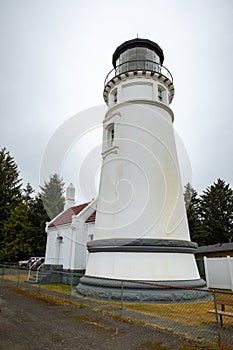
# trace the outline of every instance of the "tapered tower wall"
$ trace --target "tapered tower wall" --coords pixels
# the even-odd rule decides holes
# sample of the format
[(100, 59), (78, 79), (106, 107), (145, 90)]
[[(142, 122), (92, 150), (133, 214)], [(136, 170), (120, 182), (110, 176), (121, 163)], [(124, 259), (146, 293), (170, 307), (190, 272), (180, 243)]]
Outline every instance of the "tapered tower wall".
[[(194, 256), (197, 245), (191, 242), (189, 232), (183, 195), (173, 127), (174, 116), (169, 106), (174, 96), (174, 87), (170, 72), (167, 77), (162, 72), (163, 53), (157, 44), (143, 39), (136, 39), (119, 46), (113, 56), (113, 64), (115, 68), (115, 75), (105, 81), (104, 98), (109, 108), (103, 122), (104, 130), (103, 135), (102, 164), (94, 240), (88, 243), (89, 256), (86, 273), (77, 289), (82, 293), (116, 299), (119, 294), (119, 284), (109, 283), (108, 279), (123, 279), (134, 281), (152, 281), (158, 283), (178, 284), (179, 287), (195, 286), (202, 287), (206, 284), (200, 278)], [(136, 294), (138, 300), (164, 300), (160, 290), (157, 294), (153, 289), (145, 296), (144, 291), (140, 291), (140, 286), (136, 286), (134, 292), (131, 285), (128, 298), (134, 300)], [(141, 60), (143, 54), (151, 59)], [(163, 297), (166, 301), (168, 293)], [(179, 299), (182, 292), (178, 291)], [(126, 60), (131, 57), (131, 61)]]

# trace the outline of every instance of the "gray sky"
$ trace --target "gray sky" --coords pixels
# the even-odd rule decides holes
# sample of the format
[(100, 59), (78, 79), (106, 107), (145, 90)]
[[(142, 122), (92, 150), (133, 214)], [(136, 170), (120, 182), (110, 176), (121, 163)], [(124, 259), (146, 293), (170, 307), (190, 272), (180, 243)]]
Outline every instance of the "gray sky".
[[(164, 65), (170, 70), (174, 78), (175, 96), (171, 106), (175, 115), (174, 127), (184, 142), (192, 164), (193, 186), (200, 192), (220, 177), (233, 185), (233, 167), (232, 163), (233, 135), (232, 107), (233, 85), (233, 2), (229, 0), (144, 0), (94, 1), (64, 0), (0, 0), (0, 45), (1, 49), (0, 62), (0, 114), (1, 118), (0, 147), (6, 147), (18, 164), (24, 183), (29, 182), (37, 189), (39, 184), (40, 164), (47, 145), (58, 128), (76, 113), (104, 103), (102, 96), (104, 79), (111, 68), (112, 55), (116, 47), (125, 41), (137, 36), (155, 41), (162, 47), (165, 57)], [(72, 151), (67, 157), (78, 163), (81, 155)], [(66, 183), (74, 180), (68, 171), (64, 171), (63, 175)]]

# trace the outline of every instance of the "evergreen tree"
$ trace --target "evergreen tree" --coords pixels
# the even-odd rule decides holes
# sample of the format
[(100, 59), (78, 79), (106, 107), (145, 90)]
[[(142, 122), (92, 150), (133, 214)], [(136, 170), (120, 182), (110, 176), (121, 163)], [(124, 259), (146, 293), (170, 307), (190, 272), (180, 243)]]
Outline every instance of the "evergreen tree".
[(14, 210), (21, 201), (22, 199), (22, 195), (21, 191), (22, 181), (19, 177), (19, 173), (17, 165), (14, 160), (14, 158), (10, 156), (9, 152), (4, 148), (0, 150), (0, 241), (4, 240), (3, 239), (3, 226), (5, 221), (9, 218), (11, 214), (11, 210)]
[(4, 222), (3, 229), (3, 248), (1, 252), (1, 256), (2, 260), (9, 261), (17, 261), (25, 258), (31, 256), (33, 252), (32, 245), (34, 238), (32, 234), (32, 226), (29, 219), (29, 208), (24, 202), (20, 202), (14, 210), (12, 208), (9, 218)]
[(35, 193), (30, 184), (27, 184), (26, 189), (23, 190), (22, 202), (18, 204), (16, 208), (10, 212), (10, 216), (5, 221), (3, 227), (3, 240), (0, 253), (0, 260), (17, 262), (16, 261), (28, 258), (31, 256), (45, 256), (46, 240), (47, 236), (45, 230), (45, 225), (49, 218), (46, 212), (40, 194), (33, 198), (31, 194)]
[(45, 210), (50, 218), (51, 219), (52, 219), (62, 211), (63, 211), (65, 202), (64, 192), (65, 190), (64, 185), (65, 185), (62, 179), (56, 174), (55, 174), (51, 176), (48, 182), (45, 181), (43, 186), (40, 186), (41, 190), (41, 198), (43, 202)]
[(202, 229), (202, 224), (200, 214), (200, 199), (196, 190), (192, 187), (190, 183), (188, 183), (185, 187), (184, 198), (186, 209), (189, 228), (191, 240), (195, 242), (200, 246), (200, 245), (204, 245), (206, 240), (206, 236)]
[(187, 183), (187, 185), (183, 187), (185, 188), (184, 195), (184, 199), (186, 210), (187, 210), (191, 202), (193, 194), (196, 194), (197, 196), (197, 193), (191, 185), (190, 183)]
[(201, 202), (200, 209), (203, 231), (206, 236), (206, 240), (205, 244), (212, 244), (228, 242), (232, 240), (233, 228), (233, 191), (228, 183), (227, 185), (222, 179), (218, 179), (215, 183), (206, 189), (201, 196)]
[(34, 199), (32, 196), (35, 192), (35, 191), (29, 183), (28, 182), (25, 189), (23, 189), (22, 194), (22, 198), (24, 203), (30, 206), (33, 203)]
[[(46, 221), (49, 221), (49, 218), (44, 207), (42, 199), (40, 194), (34, 197), (33, 195), (35, 191), (33, 190), (32, 186), (28, 183), (26, 187), (23, 191), (23, 198), (24, 202), (27, 206), (28, 210), (28, 221), (30, 229), (30, 236), (31, 254), (34, 256), (45, 256), (46, 243), (47, 235), (45, 231)], [(25, 240), (29, 237), (25, 236)]]
[(40, 194), (38, 194), (33, 201), (30, 206), (29, 220), (30, 220), (32, 228), (31, 227), (31, 232), (33, 239), (32, 246), (33, 256), (44, 256), (45, 254), (47, 235), (45, 231), (46, 222), (50, 220), (47, 214)]

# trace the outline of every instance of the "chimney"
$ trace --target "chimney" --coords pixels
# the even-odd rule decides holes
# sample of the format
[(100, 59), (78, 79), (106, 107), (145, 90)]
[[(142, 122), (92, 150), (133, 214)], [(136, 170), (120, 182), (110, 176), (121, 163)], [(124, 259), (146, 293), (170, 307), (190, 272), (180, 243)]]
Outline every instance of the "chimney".
[(66, 194), (64, 210), (66, 210), (73, 206), (74, 206), (75, 202), (75, 188), (73, 184), (71, 183), (70, 183), (66, 190)]

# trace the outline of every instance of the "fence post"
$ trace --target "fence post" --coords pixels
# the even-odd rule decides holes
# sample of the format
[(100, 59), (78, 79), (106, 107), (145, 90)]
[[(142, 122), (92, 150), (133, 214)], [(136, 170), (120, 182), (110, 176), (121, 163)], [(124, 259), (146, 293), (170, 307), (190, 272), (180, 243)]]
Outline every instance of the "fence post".
[(38, 282), (35, 282), (39, 284), (38, 285), (39, 291), (37, 292), (41, 293), (41, 281), (39, 275), (39, 270), (37, 271), (38, 273), (36, 280)]
[(20, 267), (18, 267), (18, 274), (17, 283), (17, 287), (19, 287), (20, 281)]
[(52, 269), (52, 265), (50, 265), (50, 275), (49, 276), (50, 282), (48, 283), (52, 284), (52, 276), (53, 270)]
[(209, 288), (209, 283), (210, 285), (209, 280), (208, 268), (207, 257), (204, 257), (204, 264), (205, 274), (206, 278), (207, 288)]
[(7, 265), (8, 264), (4, 263), (3, 268), (3, 280), (4, 278), (7, 273), (6, 274), (7, 269)]
[(218, 343), (220, 346), (221, 342), (221, 336), (219, 323), (218, 312), (217, 306), (216, 295), (215, 291), (213, 291), (214, 295), (214, 305), (215, 313), (216, 321), (218, 336)]
[(71, 278), (70, 287), (70, 294), (69, 298), (71, 301), (72, 296), (72, 292), (73, 282), (73, 274), (71, 274)]
[(2, 281), (3, 283), (5, 272), (5, 263), (3, 263), (2, 266)]
[(123, 281), (121, 281), (121, 309), (120, 314), (122, 317), (123, 313)]
[(232, 291), (233, 289), (233, 277), (231, 265), (231, 257), (229, 256), (227, 256), (228, 268), (230, 279), (230, 287)]

